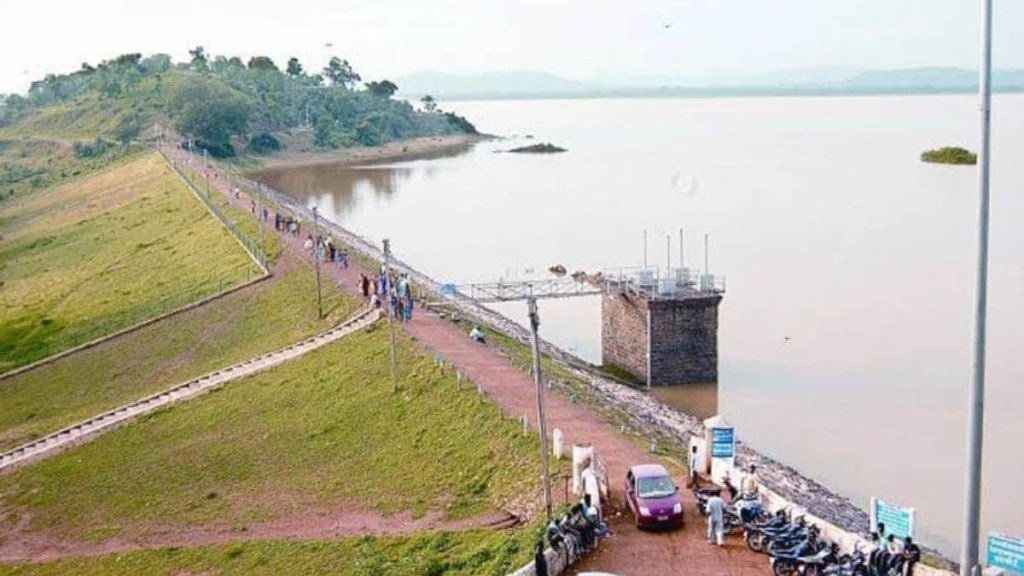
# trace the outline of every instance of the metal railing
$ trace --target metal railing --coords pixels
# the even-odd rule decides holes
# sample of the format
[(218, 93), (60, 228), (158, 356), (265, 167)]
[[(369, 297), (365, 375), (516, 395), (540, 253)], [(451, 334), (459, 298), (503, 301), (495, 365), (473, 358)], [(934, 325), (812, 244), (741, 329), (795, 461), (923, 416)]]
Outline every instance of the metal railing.
[(259, 243), (254, 240), (241, 230), (234, 220), (227, 216), (217, 203), (182, 171), (175, 161), (168, 157), (163, 150), (157, 149), (171, 168), (192, 191), (199, 198), (203, 201), (213, 214), (217, 217), (233, 236), (265, 273), (269, 272), (270, 266), (269, 260)]
[(726, 290), (726, 281), (725, 277), (702, 273), (698, 270), (690, 268), (667, 268), (663, 270), (657, 266), (635, 266), (602, 271), (601, 276), (607, 292), (616, 293), (625, 293), (649, 299), (680, 299), (706, 297), (723, 294)]

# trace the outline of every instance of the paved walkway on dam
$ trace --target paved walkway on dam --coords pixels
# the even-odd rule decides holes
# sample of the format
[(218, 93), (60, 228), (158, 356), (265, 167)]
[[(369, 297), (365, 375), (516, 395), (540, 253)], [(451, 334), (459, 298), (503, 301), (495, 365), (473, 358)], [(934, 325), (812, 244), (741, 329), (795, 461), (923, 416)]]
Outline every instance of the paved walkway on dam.
[[(623, 435), (582, 404), (575, 404), (559, 394), (544, 390), (549, 430), (561, 429), (564, 445), (592, 443), (607, 464), (611, 493), (604, 510), (612, 533), (596, 552), (575, 569), (602, 571), (623, 575), (688, 574), (706, 576), (761, 576), (771, 573), (767, 558), (749, 551), (740, 537), (728, 537), (724, 548), (709, 545), (705, 538), (705, 526), (696, 509), (692, 494), (684, 488), (680, 490), (686, 515), (686, 525), (682, 529), (669, 532), (641, 532), (634, 527), (629, 513), (622, 514), (624, 477), (629, 466), (653, 460), (633, 438)], [(444, 358), (485, 390), (490, 398), (508, 414), (529, 416), (531, 426), (536, 426), (536, 400), (534, 383), (498, 351), (470, 340), (464, 329), (432, 312), (417, 307), (413, 321), (400, 325), (411, 335)], [(329, 262), (321, 267), (325, 280), (339, 283), (348, 292), (358, 295), (359, 273), (371, 273), (352, 265), (344, 270)], [(312, 264), (312, 255), (302, 247), (307, 235), (313, 232), (304, 225), (298, 237), (281, 236), (288, 249)], [(229, 196), (239, 208), (249, 212), (251, 199), (243, 192), (238, 199), (229, 193), (226, 179), (211, 176), (210, 187)], [(552, 494), (558, 499), (563, 492), (561, 485), (554, 485)], [(273, 211), (265, 224), (273, 234)], [(677, 485), (684, 486), (684, 478), (677, 478)], [(193, 166), (201, 166), (201, 160), (193, 160)]]

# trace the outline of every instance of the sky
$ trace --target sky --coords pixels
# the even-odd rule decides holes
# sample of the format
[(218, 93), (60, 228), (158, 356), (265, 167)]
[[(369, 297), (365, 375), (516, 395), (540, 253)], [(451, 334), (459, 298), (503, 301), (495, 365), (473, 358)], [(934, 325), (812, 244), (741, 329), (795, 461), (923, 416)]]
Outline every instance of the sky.
[[(292, 0), (272, 3), (253, 0), (183, 0), (156, 2), (145, 0), (0, 0), (0, 92), (24, 92), (30, 81), (50, 72), (67, 72), (126, 52), (169, 53), (177, 60), (186, 60), (188, 47), (204, 45), (211, 54), (268, 55), (280, 63), (295, 55), (309, 68), (320, 69), (332, 53), (349, 60), (365, 79), (392, 77), (421, 70), (467, 73), (506, 70), (540, 70), (571, 78), (609, 83), (647, 76), (689, 79), (746, 77), (799, 68), (826, 66), (892, 68), (924, 66), (977, 67), (981, 0), (405, 0)], [(994, 65), (998, 68), (1024, 68), (1024, 0), (995, 0)]]

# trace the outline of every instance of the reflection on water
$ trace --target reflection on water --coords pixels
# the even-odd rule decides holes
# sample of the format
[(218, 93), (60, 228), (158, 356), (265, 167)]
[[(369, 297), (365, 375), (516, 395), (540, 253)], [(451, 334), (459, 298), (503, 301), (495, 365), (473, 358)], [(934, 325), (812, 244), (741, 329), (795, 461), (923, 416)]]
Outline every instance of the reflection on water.
[(473, 145), (467, 144), (436, 151), (425, 152), (408, 156), (399, 164), (392, 164), (387, 160), (365, 162), (349, 166), (336, 163), (313, 164), (299, 168), (283, 166), (265, 170), (260, 175), (265, 182), (277, 190), (284, 190), (297, 198), (315, 198), (324, 203), (323, 212), (343, 215), (351, 213), (359, 208), (361, 198), (367, 197), (376, 200), (386, 199), (395, 193), (403, 183), (409, 180), (414, 172), (428, 178), (432, 177), (438, 168), (428, 161), (459, 156), (467, 152)]
[(652, 388), (653, 395), (662, 402), (700, 419), (705, 419), (718, 414), (719, 400), (719, 388), (717, 382), (708, 384), (692, 384), (677, 386), (661, 386)]
[[(728, 289), (719, 311), (719, 407), (746, 443), (769, 453), (866, 507), (871, 495), (917, 509), (921, 539), (955, 555), (962, 513), (966, 387), (969, 382), (976, 224), (976, 172), (974, 168), (927, 165), (917, 160), (922, 150), (952, 143), (976, 147), (976, 100), (967, 96), (934, 97), (604, 100), (452, 103), (453, 109), (492, 134), (532, 134), (570, 150), (558, 155), (494, 154), (510, 143), (487, 142), (458, 155), (354, 168), (314, 167), (267, 174), (274, 185), (321, 207), (323, 213), (373, 240), (390, 237), (396, 254), (443, 282), (489, 282), (528, 269), (543, 271), (555, 263), (587, 271), (641, 263), (643, 231), (650, 231), (650, 261), (666, 262), (665, 236), (686, 228), (688, 262), (704, 261), (696, 238), (711, 232), (711, 271), (728, 276)], [(1018, 193), (1024, 172), (1024, 95), (999, 95), (994, 100), (991, 264), (983, 529), (1024, 534), (1024, 464), (1019, 443), (1024, 434), (1024, 259), (1024, 195)], [(600, 298), (540, 301), (542, 336), (592, 362), (600, 363)], [(653, 391), (659, 398), (702, 416), (713, 411), (714, 390), (672, 388)], [(494, 306), (513, 320), (527, 321), (523, 302)]]

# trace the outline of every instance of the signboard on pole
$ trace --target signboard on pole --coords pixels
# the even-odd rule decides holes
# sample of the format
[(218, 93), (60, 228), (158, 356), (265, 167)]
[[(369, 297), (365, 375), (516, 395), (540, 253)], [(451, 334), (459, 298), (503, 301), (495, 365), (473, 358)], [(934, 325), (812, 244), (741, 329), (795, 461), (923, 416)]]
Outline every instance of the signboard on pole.
[(871, 530), (875, 530), (879, 523), (884, 523), (887, 535), (891, 534), (901, 539), (907, 536), (914, 537), (915, 517), (915, 509), (900, 507), (872, 497), (870, 512)]
[(712, 446), (711, 454), (713, 458), (730, 458), (734, 457), (734, 447), (735, 443), (734, 428), (712, 428), (711, 432)]
[(990, 531), (987, 542), (987, 562), (988, 566), (1002, 569), (1019, 574), (1024, 574), (1024, 539), (1015, 538)]
[(440, 289), (441, 294), (447, 297), (452, 297), (456, 296), (458, 290), (455, 284), (449, 283), (441, 284)]

